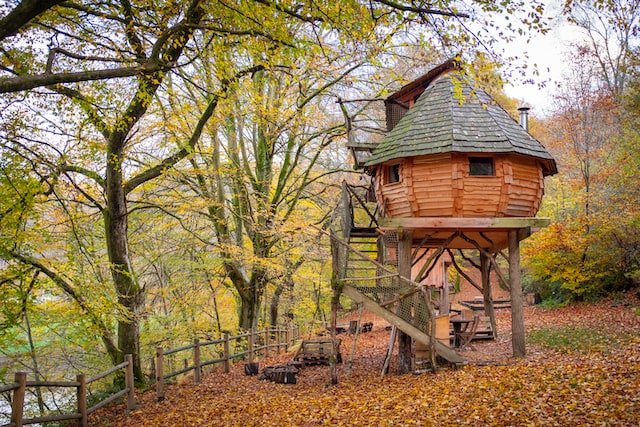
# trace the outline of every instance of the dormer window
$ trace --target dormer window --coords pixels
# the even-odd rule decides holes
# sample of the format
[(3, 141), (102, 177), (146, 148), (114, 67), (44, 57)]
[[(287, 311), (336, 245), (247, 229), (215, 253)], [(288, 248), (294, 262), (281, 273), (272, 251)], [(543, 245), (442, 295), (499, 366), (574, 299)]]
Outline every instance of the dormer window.
[(400, 164), (398, 163), (396, 164), (390, 165), (387, 167), (386, 180), (386, 184), (389, 184), (396, 183), (400, 182)]
[(493, 176), (495, 175), (493, 158), (487, 157), (469, 157), (469, 176)]

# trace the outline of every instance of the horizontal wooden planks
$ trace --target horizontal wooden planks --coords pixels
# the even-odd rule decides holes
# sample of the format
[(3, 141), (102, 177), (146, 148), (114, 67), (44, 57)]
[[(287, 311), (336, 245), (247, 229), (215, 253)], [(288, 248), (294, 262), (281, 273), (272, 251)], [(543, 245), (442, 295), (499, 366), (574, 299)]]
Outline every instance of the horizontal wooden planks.
[(469, 176), (468, 159), (466, 154), (440, 154), (436, 155), (416, 157), (403, 161), (401, 173), (403, 179), (398, 183), (383, 185), (383, 173), (376, 173), (377, 196), (388, 217), (527, 217), (534, 216), (538, 209), (543, 192), (543, 179), (539, 162), (522, 156), (504, 155), (495, 155), (495, 176)]

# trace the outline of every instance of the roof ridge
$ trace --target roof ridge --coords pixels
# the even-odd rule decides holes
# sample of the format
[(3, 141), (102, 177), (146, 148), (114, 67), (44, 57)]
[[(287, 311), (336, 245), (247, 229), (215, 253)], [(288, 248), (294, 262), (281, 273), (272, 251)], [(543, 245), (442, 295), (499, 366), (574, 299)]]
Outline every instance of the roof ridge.
[(513, 141), (498, 122), (494, 116), (488, 109), (492, 106), (497, 106), (503, 110), (507, 116), (511, 117), (506, 110), (503, 109), (485, 90), (478, 86), (478, 90), (483, 92), (486, 97), (490, 99), (492, 105), (487, 106), (486, 110), (489, 116), (499, 131), (503, 138), (507, 141), (513, 146)]

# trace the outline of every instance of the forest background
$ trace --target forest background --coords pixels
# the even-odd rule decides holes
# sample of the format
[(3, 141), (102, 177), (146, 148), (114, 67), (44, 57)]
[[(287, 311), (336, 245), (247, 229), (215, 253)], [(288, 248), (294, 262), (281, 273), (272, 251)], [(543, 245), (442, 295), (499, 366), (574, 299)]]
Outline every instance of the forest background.
[[(20, 368), (43, 380), (98, 370), (120, 362), (127, 353), (135, 354), (136, 376), (142, 383), (155, 346), (170, 348), (198, 338), (218, 338), (221, 333), (290, 322), (311, 326), (324, 323), (331, 295), (329, 246), (314, 229), (331, 218), (342, 180), (359, 181), (362, 176), (351, 169), (346, 139), (376, 142), (384, 135), (383, 98), (451, 56), (461, 59), (469, 76), (493, 95), (514, 117), (521, 100), (508, 99), (502, 91), (504, 77), (517, 82), (521, 71), (530, 65), (517, 49), (499, 50), (517, 36), (533, 36), (548, 30), (542, 2), (399, 2), (385, 0), (314, 3), (270, 0), (137, 2), (128, 0), (97, 2), (51, 1), (8, 1), (0, 12), (0, 151), (0, 381)], [(638, 29), (640, 1), (567, 1), (562, 15), (586, 36), (568, 52), (569, 73), (557, 88), (552, 115), (531, 121), (531, 131), (557, 159), (560, 174), (547, 179), (541, 216), (552, 218), (552, 225), (529, 238), (523, 251), (524, 277), (528, 291), (539, 293), (548, 305), (560, 305), (575, 299), (591, 299), (637, 287), (640, 280), (639, 144), (640, 92)]]

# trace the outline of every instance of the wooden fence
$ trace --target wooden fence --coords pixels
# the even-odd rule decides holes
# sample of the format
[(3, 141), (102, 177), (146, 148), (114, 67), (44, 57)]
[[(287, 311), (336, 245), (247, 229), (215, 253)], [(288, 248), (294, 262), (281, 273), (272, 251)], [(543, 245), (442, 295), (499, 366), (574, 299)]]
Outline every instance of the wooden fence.
[[(222, 339), (206, 341), (202, 342), (196, 339), (193, 344), (165, 351), (162, 347), (156, 347), (155, 368), (156, 397), (159, 402), (165, 398), (165, 381), (178, 375), (193, 371), (193, 383), (200, 383), (202, 374), (202, 368), (211, 365), (223, 363), (225, 373), (230, 372), (230, 367), (233, 360), (246, 357), (248, 362), (252, 362), (259, 356), (268, 356), (272, 350), (279, 353), (281, 349), (285, 350), (299, 338), (299, 328), (293, 325), (288, 328), (270, 328), (260, 331), (250, 331), (246, 333), (234, 336), (225, 333)], [(191, 351), (192, 364), (185, 360), (184, 367), (165, 374), (166, 357), (185, 351)], [(214, 352), (219, 357), (208, 360), (202, 360), (202, 353), (204, 349), (218, 346), (219, 350)], [(231, 343), (235, 343), (234, 348), (242, 347), (242, 351), (236, 352), (231, 350)]]
[[(16, 372), (14, 383), (0, 386), (0, 393), (12, 392), (10, 423), (1, 427), (19, 427), (27, 425), (58, 421), (77, 420), (77, 425), (86, 427), (89, 414), (121, 397), (126, 396), (127, 410), (132, 410), (136, 407), (133, 371), (133, 359), (131, 355), (126, 355), (124, 362), (92, 377), (87, 379), (84, 374), (78, 374), (75, 381), (27, 381), (27, 372)], [(24, 418), (24, 402), (27, 388), (45, 387), (76, 388), (77, 406), (76, 412), (50, 415), (30, 418)], [(88, 385), (120, 370), (124, 370), (125, 382), (125, 388), (105, 398), (91, 407), (87, 407), (87, 389)]]
[[(133, 371), (133, 357), (126, 354), (124, 362), (87, 379), (84, 374), (78, 374), (75, 381), (27, 381), (27, 372), (17, 372), (13, 383), (4, 385), (0, 384), (0, 393), (12, 392), (10, 423), (0, 427), (20, 427), (24, 425), (59, 421), (76, 420), (78, 426), (86, 427), (88, 415), (100, 408), (126, 395), (126, 405), (128, 412), (136, 407)], [(163, 400), (165, 395), (165, 381), (178, 375), (193, 371), (194, 383), (200, 383), (203, 367), (223, 363), (225, 373), (229, 372), (233, 360), (244, 357), (251, 363), (259, 356), (268, 356), (272, 350), (279, 353), (281, 349), (285, 350), (299, 338), (299, 328), (293, 325), (288, 328), (270, 328), (260, 331), (252, 331), (234, 336), (225, 333), (222, 339), (201, 342), (196, 339), (193, 344), (173, 349), (165, 350), (161, 347), (156, 348), (155, 366), (156, 394), (158, 400)], [(23, 418), (26, 389), (30, 388), (45, 387), (76, 388), (77, 408), (75, 413), (58, 414), (29, 418)], [(107, 397), (90, 407), (87, 407), (87, 386), (120, 370), (124, 370), (125, 388)], [(192, 350), (193, 365), (186, 363), (184, 368), (164, 374), (165, 357)], [(219, 357), (209, 360), (201, 360), (202, 350), (216, 346), (221, 347), (216, 353)], [(238, 352), (232, 352), (230, 343), (234, 343), (234, 349), (243, 348)]]

